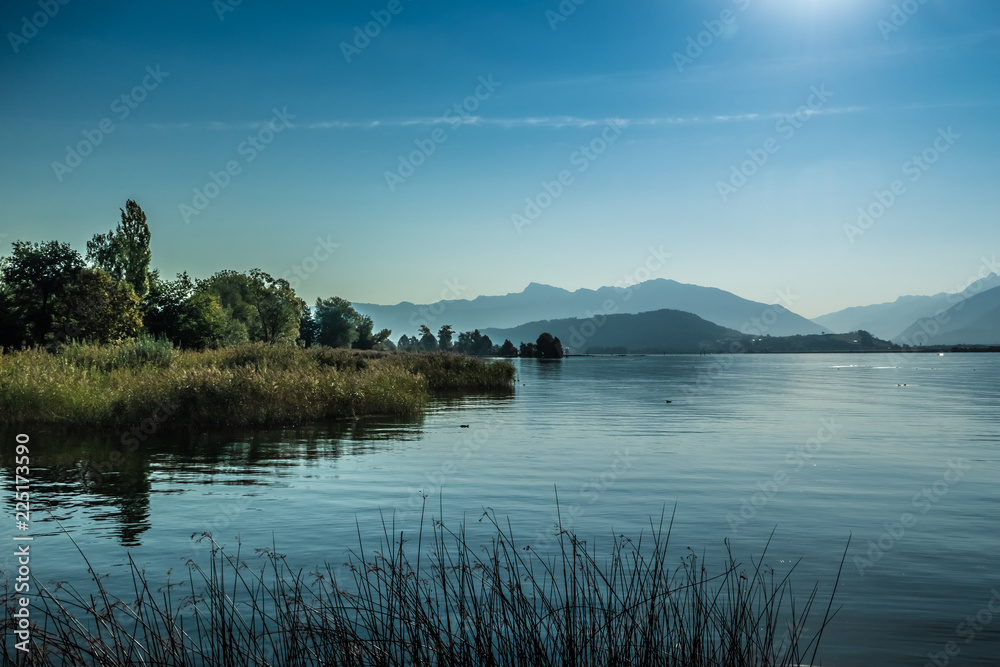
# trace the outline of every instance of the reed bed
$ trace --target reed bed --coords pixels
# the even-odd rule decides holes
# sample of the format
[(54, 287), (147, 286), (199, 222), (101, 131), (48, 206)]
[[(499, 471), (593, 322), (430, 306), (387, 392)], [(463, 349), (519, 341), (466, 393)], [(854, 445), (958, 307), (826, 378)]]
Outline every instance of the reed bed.
[(0, 355), (0, 423), (23, 425), (42, 423), (69, 426), (129, 426), (163, 414), (175, 415), (163, 427), (246, 426), (271, 425), (376, 415), (412, 415), (420, 411), (434, 392), (457, 389), (471, 391), (512, 388), (515, 370), (509, 362), (476, 359), (455, 354), (420, 355), (321, 348), (304, 349), (288, 345), (249, 344), (206, 351), (178, 351), (169, 342), (140, 339), (117, 345), (102, 346), (72, 343), (53, 353), (37, 348)]
[(210, 542), (206, 563), (190, 562), (187, 580), (155, 587), (146, 573), (130, 560), (135, 598), (126, 602), (109, 594), (87, 562), (98, 593), (88, 595), (70, 586), (43, 589), (37, 600), (31, 653), (15, 656), (8, 642), (3, 664), (173, 665), (282, 665), (297, 666), (498, 665), (785, 666), (815, 664), (823, 631), (831, 621), (835, 582), (815, 632), (806, 634), (804, 627), (819, 597), (815, 586), (800, 607), (792, 597), (788, 571), (779, 575), (759, 558), (744, 567), (731, 556), (717, 573), (710, 575), (704, 562), (689, 550), (675, 567), (668, 565), (669, 529), (651, 522), (650, 534), (633, 540), (617, 535), (602, 560), (574, 535), (561, 529), (555, 554), (541, 555), (515, 539), (509, 526), (487, 513), (493, 535), (481, 549), (470, 542), (463, 527), (454, 533), (437, 520), (426, 532), (423, 518), (415, 541), (385, 525), (377, 550), (362, 541), (341, 568), (327, 564), (311, 573), (292, 569), (275, 549), (255, 550), (255, 559), (238, 547), (232, 555), (205, 533), (199, 538)]

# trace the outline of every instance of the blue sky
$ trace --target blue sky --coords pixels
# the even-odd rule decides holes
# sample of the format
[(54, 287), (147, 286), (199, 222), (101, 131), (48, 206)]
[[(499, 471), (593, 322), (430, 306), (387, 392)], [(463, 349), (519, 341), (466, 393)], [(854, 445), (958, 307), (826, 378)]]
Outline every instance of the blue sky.
[[(1000, 4), (990, 0), (762, 0), (586, 2), (436, 2), (425, 0), (320, 3), (249, 0), (108, 3), (6, 2), (0, 12), (0, 233), (6, 254), (11, 240), (65, 240), (82, 251), (91, 235), (112, 228), (127, 197), (144, 207), (152, 230), (153, 264), (166, 276), (184, 270), (199, 278), (224, 268), (287, 275), (305, 299), (337, 295), (356, 302), (421, 302), (519, 291), (533, 281), (577, 290), (651, 276), (716, 287), (766, 303), (791, 292), (793, 310), (810, 317), (844, 307), (960, 288), (1000, 254), (997, 178), (1000, 166)], [(648, 272), (651, 249), (671, 255), (661, 268)]]

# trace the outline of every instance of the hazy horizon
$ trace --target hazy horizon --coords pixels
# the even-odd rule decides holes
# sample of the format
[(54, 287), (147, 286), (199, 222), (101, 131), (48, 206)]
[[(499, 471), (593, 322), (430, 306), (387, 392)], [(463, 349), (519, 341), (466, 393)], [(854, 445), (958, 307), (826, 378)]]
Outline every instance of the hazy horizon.
[(298, 293), (308, 301), (334, 295), (364, 303), (435, 302), (457, 282), (463, 298), (519, 292), (531, 281), (574, 290), (613, 285), (647, 267), (653, 248), (671, 257), (648, 276), (721, 289), (770, 304), (779, 292), (795, 294), (794, 311), (806, 317), (913, 295), (955, 291), (977, 277), (1000, 249), (993, 181), (999, 165), (1000, 4), (957, 0), (729, 0), (671, 3), (521, 2), (454, 6), (403, 0), (271, 6), (232, 0), (158, 5), (9, 2), (0, 9), (0, 75), (8, 86), (0, 104), (0, 254), (8, 255), (12, 240), (65, 240), (83, 252), (87, 240), (114, 227), (127, 198), (142, 205), (152, 230), (152, 265), (168, 278), (181, 270), (204, 278), (218, 270), (260, 268), (275, 276), (296, 277)]

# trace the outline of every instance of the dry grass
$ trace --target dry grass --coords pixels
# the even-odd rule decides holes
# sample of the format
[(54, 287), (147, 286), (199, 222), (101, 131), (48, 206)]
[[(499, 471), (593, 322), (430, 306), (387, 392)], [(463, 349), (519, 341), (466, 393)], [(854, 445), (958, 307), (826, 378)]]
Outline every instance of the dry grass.
[(176, 351), (168, 343), (140, 340), (113, 346), (72, 344), (53, 354), (39, 348), (0, 355), (0, 423), (19, 424), (41, 423), (71, 426), (117, 426), (139, 423), (167, 405), (176, 416), (171, 422), (174, 426), (249, 426), (281, 424), (373, 415), (413, 415), (421, 410), (433, 391), (457, 389), (475, 391), (512, 388), (515, 368), (507, 362), (490, 362), (458, 355), (415, 355), (315, 348), (303, 349), (286, 345), (251, 344), (206, 351)]

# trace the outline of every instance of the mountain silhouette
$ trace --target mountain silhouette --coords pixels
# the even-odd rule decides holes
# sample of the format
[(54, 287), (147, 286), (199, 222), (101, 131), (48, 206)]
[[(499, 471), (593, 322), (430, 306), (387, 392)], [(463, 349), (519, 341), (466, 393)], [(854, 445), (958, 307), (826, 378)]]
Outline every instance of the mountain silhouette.
[(984, 292), (960, 300), (953, 295), (953, 306), (933, 317), (920, 318), (893, 340), (897, 343), (915, 345), (956, 345), (960, 344), (977, 345), (993, 345), (1000, 344), (1000, 287), (995, 287)]
[(664, 279), (654, 279), (628, 287), (602, 287), (595, 290), (581, 289), (574, 291), (532, 282), (521, 292), (497, 296), (481, 296), (471, 300), (444, 300), (430, 304), (416, 304), (405, 302), (391, 306), (362, 303), (352, 304), (359, 313), (372, 317), (376, 329), (390, 328), (395, 338), (403, 334), (413, 335), (421, 325), (426, 325), (434, 331), (448, 323), (456, 330), (511, 328), (527, 322), (565, 318), (585, 318), (595, 314), (633, 314), (667, 309), (685, 311), (721, 326), (752, 334), (785, 335), (823, 333), (825, 328), (778, 305), (770, 305), (745, 299), (720, 289), (686, 284)]
[(717, 325), (688, 312), (667, 309), (636, 314), (597, 315), (591, 318), (573, 318), (536, 321), (505, 329), (486, 329), (481, 331), (496, 343), (508, 339), (516, 346), (522, 343), (534, 343), (542, 332), (549, 333), (558, 338), (570, 354), (582, 354), (593, 348), (625, 348), (630, 353), (696, 353), (703, 350), (718, 350), (727, 342), (742, 338), (738, 331)]
[(1000, 275), (991, 274), (970, 284), (964, 291), (955, 294), (943, 293), (927, 296), (901, 296), (895, 301), (866, 306), (852, 307), (814, 318), (813, 321), (833, 331), (841, 332), (865, 330), (880, 338), (894, 340), (916, 321), (947, 310), (958, 301), (990, 289), (1000, 286)]

